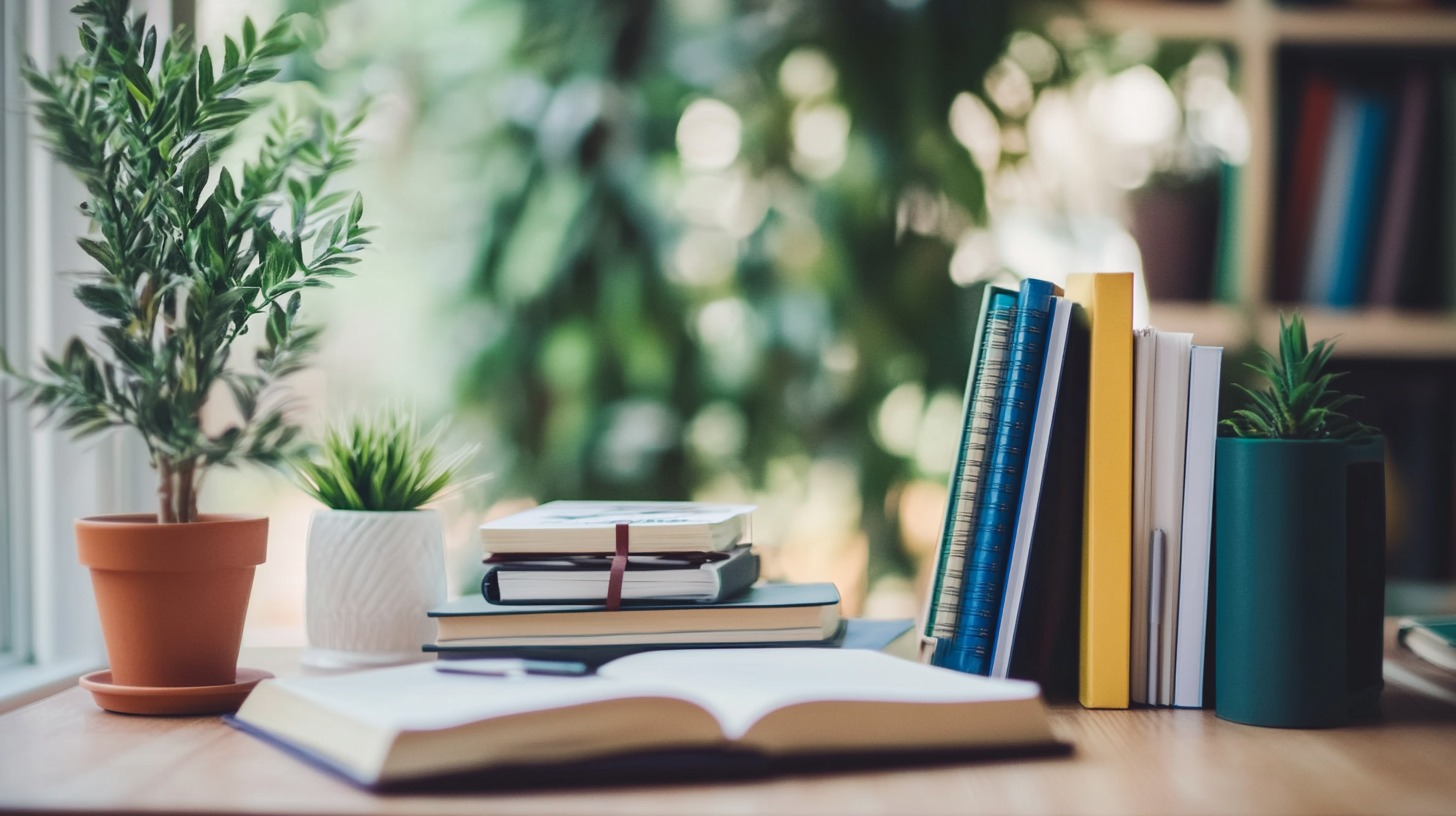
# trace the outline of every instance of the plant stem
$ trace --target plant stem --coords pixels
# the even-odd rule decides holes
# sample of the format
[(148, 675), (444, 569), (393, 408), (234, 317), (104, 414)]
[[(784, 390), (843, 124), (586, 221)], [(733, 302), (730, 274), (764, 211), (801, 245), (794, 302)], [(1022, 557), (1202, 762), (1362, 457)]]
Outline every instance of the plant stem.
[(178, 494), (177, 503), (179, 522), (195, 522), (198, 516), (197, 505), (197, 497), (194, 483), (197, 459), (186, 459), (181, 463), (178, 473)]
[(174, 468), (171, 460), (166, 457), (159, 457), (158, 464), (160, 483), (158, 492), (160, 504), (160, 511), (158, 517), (160, 523), (174, 523), (178, 521), (174, 502), (175, 498), (174, 487)]

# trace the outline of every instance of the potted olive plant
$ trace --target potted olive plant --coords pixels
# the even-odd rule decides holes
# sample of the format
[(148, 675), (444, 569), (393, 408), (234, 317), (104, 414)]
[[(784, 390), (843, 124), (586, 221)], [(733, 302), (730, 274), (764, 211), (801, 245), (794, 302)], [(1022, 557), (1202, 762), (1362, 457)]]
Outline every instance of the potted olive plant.
[(1219, 717), (1249, 724), (1289, 727), (1320, 727), (1340, 724), (1378, 704), (1381, 681), (1384, 531), (1383, 441), (1375, 431), (1341, 412), (1356, 396), (1340, 394), (1332, 385), (1341, 374), (1325, 372), (1334, 344), (1321, 340), (1310, 346), (1302, 318), (1297, 313), (1281, 325), (1278, 356), (1264, 352), (1260, 362), (1250, 366), (1269, 382), (1262, 390), (1240, 387), (1249, 401), (1222, 424), (1216, 459), (1215, 584), (1215, 708)]
[[(129, 14), (127, 0), (89, 0), (76, 6), (82, 53), (47, 72), (31, 64), (24, 74), (35, 94), (37, 116), (49, 148), (84, 183), (87, 195), (81, 206), (93, 229), (78, 241), (97, 265), (75, 285), (75, 296), (95, 314), (96, 334), (72, 338), (58, 357), (45, 354), (34, 373), (20, 372), (0, 355), (0, 366), (47, 418), (80, 438), (124, 426), (140, 433), (159, 478), (156, 512), (84, 518), (76, 523), (79, 558), (90, 567), (111, 666), (109, 683), (120, 688), (232, 685), (254, 567), (265, 559), (267, 518), (200, 514), (197, 494), (208, 469), (246, 462), (280, 465), (298, 436), (277, 385), (304, 364), (319, 332), (298, 320), (301, 292), (344, 274), (366, 242), (361, 198), (326, 190), (333, 176), (351, 160), (356, 119), (342, 124), (326, 113), (305, 117), (279, 110), (257, 149), (234, 167), (221, 167), (221, 153), (264, 100), (262, 89), (298, 41), (287, 21), (260, 32), (247, 20), (238, 39), (226, 38), (220, 55), (195, 47), (180, 30), (163, 43), (156, 28)], [(248, 367), (233, 358), (234, 342), (254, 329), (263, 329)]]
[(327, 508), (315, 511), (309, 526), (306, 567), (306, 626), (310, 643), (303, 660), (310, 665), (333, 668), (386, 665), (423, 659), (422, 644), (434, 640), (434, 626), (426, 614), (446, 599), (443, 528), (438, 511), (421, 507), (467, 485), (454, 479), (476, 450), (471, 446), (444, 457), (438, 451), (443, 425), (425, 434), (412, 414), (399, 410), (387, 410), (375, 416), (356, 417), (327, 429), (320, 449), (293, 462), (303, 488)]

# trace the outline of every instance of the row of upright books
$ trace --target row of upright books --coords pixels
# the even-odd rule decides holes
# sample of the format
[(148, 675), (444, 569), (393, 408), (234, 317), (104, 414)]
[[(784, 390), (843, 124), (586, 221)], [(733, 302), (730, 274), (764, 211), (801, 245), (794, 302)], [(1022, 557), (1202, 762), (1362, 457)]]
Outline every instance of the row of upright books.
[(1336, 62), (1299, 63), (1287, 92), (1289, 112), (1282, 116), (1280, 192), (1273, 293), (1276, 300), (1338, 307), (1446, 308), (1453, 305), (1456, 245), (1446, 225), (1456, 209), (1456, 140), (1456, 64), (1417, 56), (1402, 59), (1343, 56)]
[(912, 641), (910, 621), (843, 621), (838, 591), (832, 583), (759, 582), (759, 558), (752, 545), (751, 506), (684, 502), (555, 501), (482, 525), (480, 533), (487, 556), (480, 592), (455, 599), (429, 613), (436, 623), (437, 639), (423, 648), (444, 658), (502, 657), (541, 660), (568, 660), (594, 666), (636, 652), (668, 649), (770, 646), (853, 647), (892, 651), (896, 640)]
[(1037, 680), (1051, 697), (1077, 697), (1085, 706), (1114, 708), (1139, 703), (1201, 707), (1207, 610), (1214, 448), (1222, 349), (1192, 345), (1191, 335), (1132, 328), (1132, 274), (1070, 275), (1065, 292), (1045, 280), (1026, 280), (1016, 289), (990, 284), (983, 295), (967, 382), (961, 437), (922, 634), (923, 657), (936, 665), (976, 674)]

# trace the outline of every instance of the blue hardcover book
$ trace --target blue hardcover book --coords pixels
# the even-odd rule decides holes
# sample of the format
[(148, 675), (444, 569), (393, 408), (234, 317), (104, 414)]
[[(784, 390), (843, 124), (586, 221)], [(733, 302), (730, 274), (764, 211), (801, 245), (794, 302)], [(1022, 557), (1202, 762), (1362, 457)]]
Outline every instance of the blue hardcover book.
[(1023, 486), (1023, 476), (1047, 344), (1047, 333), (1054, 297), (1062, 294), (1060, 288), (1046, 281), (1030, 279), (1023, 282), (1009, 346), (1006, 373), (987, 462), (970, 545), (957, 628), (948, 648), (937, 648), (936, 664), (970, 673), (988, 675), (991, 670), (993, 649), (1003, 595), (1010, 548)]
[(1376, 210), (1383, 172), (1387, 157), (1387, 139), (1391, 114), (1391, 101), (1381, 95), (1361, 96), (1359, 103), (1359, 120), (1344, 221), (1345, 229), (1340, 233), (1339, 250), (1335, 257), (1333, 280), (1328, 302), (1335, 307), (1353, 307), (1363, 301), (1369, 278), (1370, 250), (1379, 214)]

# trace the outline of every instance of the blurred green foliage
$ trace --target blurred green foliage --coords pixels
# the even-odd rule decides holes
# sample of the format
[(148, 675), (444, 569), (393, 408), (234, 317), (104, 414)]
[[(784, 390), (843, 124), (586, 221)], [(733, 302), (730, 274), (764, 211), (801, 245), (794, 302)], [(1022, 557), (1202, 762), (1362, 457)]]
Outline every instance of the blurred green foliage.
[[(894, 489), (925, 472), (904, 446), (887, 445), (875, 428), (888, 394), (908, 382), (923, 395), (961, 392), (976, 297), (947, 273), (956, 237), (986, 219), (985, 179), (951, 129), (948, 113), (957, 94), (973, 93), (1001, 117), (983, 90), (983, 76), (1001, 56), (1015, 21), (1010, 0), (718, 0), (712, 3), (647, 0), (451, 0), (400, 21), (395, 43), (365, 41), (329, 58), (328, 73), (370, 77), (371, 67), (388, 62), (410, 87), (412, 128), (456, 129), (468, 146), (481, 209), (475, 267), (459, 304), (473, 316), (458, 378), (459, 421), (481, 429), (500, 494), (554, 498), (680, 498), (762, 490), (781, 463), (837, 459), (855, 467), (874, 575), (913, 571), (896, 537)], [(358, 25), (363, 7), (391, 5), (354, 2), (323, 10), (330, 27)], [(296, 71), (321, 80), (325, 69), (302, 63)], [(318, 2), (294, 2), (292, 10), (319, 11)], [(458, 56), (441, 68), (439, 53)]]

